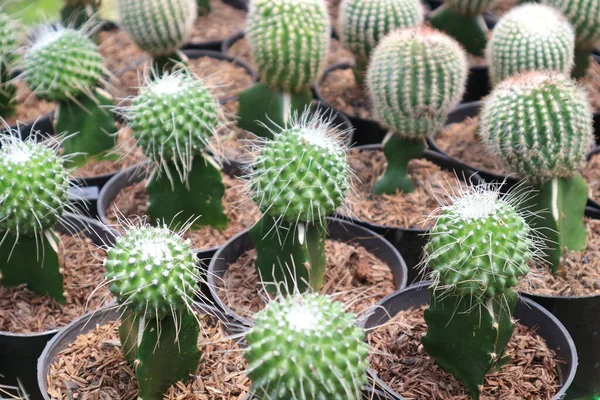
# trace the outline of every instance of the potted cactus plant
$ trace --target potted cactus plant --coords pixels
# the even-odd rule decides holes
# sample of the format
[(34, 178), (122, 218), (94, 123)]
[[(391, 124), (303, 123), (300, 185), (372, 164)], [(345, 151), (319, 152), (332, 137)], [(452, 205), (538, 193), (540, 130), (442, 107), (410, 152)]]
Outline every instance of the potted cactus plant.
[(11, 81), (14, 61), (14, 54), (18, 47), (16, 28), (11, 17), (5, 13), (0, 8), (0, 23), (1, 27), (0, 36), (0, 117), (4, 119), (15, 114), (16, 101), (15, 97), (16, 89)]

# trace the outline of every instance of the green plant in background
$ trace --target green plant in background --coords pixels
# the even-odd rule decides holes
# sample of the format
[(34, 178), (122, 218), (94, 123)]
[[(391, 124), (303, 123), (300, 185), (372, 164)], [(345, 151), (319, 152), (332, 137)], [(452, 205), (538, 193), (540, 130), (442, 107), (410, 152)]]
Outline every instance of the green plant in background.
[(303, 292), (308, 285), (317, 292), (323, 284), (325, 269), (325, 242), (327, 227), (326, 217), (333, 214), (337, 208), (343, 205), (349, 185), (349, 167), (346, 161), (345, 150), (336, 137), (331, 135), (332, 125), (318, 115), (310, 116), (308, 111), (298, 118), (292, 118), (291, 124), (272, 134), (274, 139), (267, 139), (257, 156), (248, 178), (247, 186), (252, 198), (264, 214), (260, 221), (251, 229), (250, 234), (258, 253), (256, 264), (263, 282), (274, 285), (285, 285), (288, 293), (293, 293), (296, 288)]
[(428, 27), (398, 30), (385, 37), (374, 51), (367, 73), (367, 83), (372, 100), (375, 114), (380, 123), (390, 131), (384, 142), (384, 151), (388, 164), (385, 174), (375, 185), (374, 190), (375, 194), (394, 193), (398, 190), (407, 193), (413, 191), (414, 187), (408, 174), (408, 164), (410, 160), (421, 156), (425, 147), (425, 137), (436, 133), (443, 124), (450, 110), (458, 104), (464, 92), (468, 68), (466, 54), (455, 40), (444, 34)]
[(34, 38), (25, 52), (20, 76), (38, 98), (57, 103), (54, 118), (55, 131), (69, 135), (62, 143), (64, 153), (72, 156), (70, 161), (77, 166), (84, 164), (92, 157), (106, 157), (108, 152), (114, 147), (117, 129), (114, 121), (114, 117), (108, 108), (113, 106), (113, 98), (101, 88), (104, 84), (102, 59), (97, 46), (88, 36), (89, 32), (54, 25), (39, 27), (35, 33)]
[(63, 0), (64, 4), (61, 10), (61, 17), (63, 25), (76, 28), (79, 28), (85, 25), (88, 21), (94, 17), (100, 8), (101, 4), (101, 0)]
[(252, 0), (247, 19), (246, 36), (251, 46), (253, 57), (257, 65), (261, 82), (242, 92), (239, 97), (238, 126), (262, 137), (271, 137), (271, 132), (265, 125), (271, 122), (283, 127), (295, 111), (301, 112), (312, 103), (313, 96), (310, 88), (319, 76), (326, 60), (330, 35), (330, 19), (325, 0)]
[(495, 27), (486, 49), (486, 56), (489, 67), (490, 78), (493, 85), (517, 73), (530, 70), (546, 70), (560, 72), (568, 75), (572, 69), (574, 60), (575, 37), (573, 30), (570, 24), (560, 12), (553, 8), (545, 5), (533, 3), (519, 6), (509, 11), (499, 22)]
[(208, 14), (211, 10), (211, 7), (210, 0), (197, 0), (198, 15), (204, 15)]
[(337, 400), (357, 400), (361, 398), (361, 388), (367, 381), (367, 376), (369, 345), (364, 342), (365, 330), (357, 327), (354, 314), (345, 312), (343, 304), (317, 294), (302, 294), (288, 297), (279, 301), (271, 301), (266, 308), (257, 314), (253, 326), (247, 333), (245, 337), (248, 347), (244, 350), (244, 355), (249, 364), (247, 374), (252, 381), (251, 393), (257, 400), (316, 400), (320, 399)]
[(138, 400), (161, 400), (169, 387), (179, 381), (186, 381), (199, 365), (200, 353), (197, 344), (200, 326), (192, 309), (192, 302), (199, 289), (199, 275), (196, 264), (196, 257), (190, 246), (189, 241), (165, 227), (130, 227), (123, 237), (117, 238), (114, 246), (108, 250), (104, 264), (106, 269), (105, 278), (113, 295), (125, 310), (121, 317), (119, 331), (122, 352), (134, 370), (139, 384)]
[(128, 106), (121, 110), (137, 144), (154, 163), (155, 171), (150, 177), (147, 189), (149, 200), (148, 213), (152, 218), (182, 223), (199, 216), (203, 217), (194, 223), (194, 227), (201, 225), (209, 225), (222, 229), (228, 224), (221, 202), (225, 190), (220, 171), (204, 151), (219, 125), (220, 106), (205, 84), (185, 69), (164, 74), (161, 78), (150, 79)]
[(61, 303), (65, 302), (63, 283), (57, 251), (58, 247), (58, 240), (52, 229), (67, 207), (67, 192), (69, 185), (69, 172), (63, 167), (63, 161), (47, 143), (35, 143), (36, 132), (26, 142), (20, 139), (21, 133), (15, 130), (0, 136), (0, 205), (0, 259), (1, 285), (8, 287), (26, 284), (31, 291), (50, 296)]
[(572, 71), (572, 77), (578, 79), (585, 76), (590, 63), (591, 54), (600, 40), (600, 1), (596, 0), (546, 0), (546, 3), (560, 10), (567, 18), (573, 26), (575, 30), (576, 41), (575, 50), (575, 66)]
[(120, 23), (124, 30), (128, 32), (139, 48), (149, 53), (153, 58), (155, 69), (159, 72), (170, 69), (177, 63), (185, 62), (186, 56), (178, 50), (187, 41), (192, 31), (193, 25), (198, 13), (196, 0), (117, 0)]
[(15, 100), (16, 89), (12, 82), (11, 83), (15, 52), (18, 48), (17, 34), (16, 30), (17, 28), (13, 18), (7, 14), (0, 7), (0, 117), (5, 118), (13, 115), (16, 107)]
[(497, 190), (485, 185), (468, 188), (449, 205), (442, 206), (425, 249), (424, 265), (431, 269), (434, 282), (430, 288), (430, 304), (424, 315), (428, 333), (422, 338), (423, 347), (439, 366), (465, 384), (472, 398), (479, 399), (479, 387), (483, 385), (484, 377), (494, 366), (501, 366), (506, 360), (505, 350), (514, 329), (513, 313), (517, 300), (516, 286), (518, 279), (529, 272), (528, 264), (536, 253), (537, 245), (533, 232), (510, 198), (501, 199)]
[(467, 52), (476, 56), (483, 56), (487, 41), (488, 29), (482, 14), (490, 7), (494, 0), (444, 0), (443, 4), (431, 13), (429, 20), (433, 27), (450, 35), (463, 45)]
[(422, 24), (424, 19), (422, 4), (417, 0), (343, 0), (340, 6), (339, 21), (339, 30), (342, 43), (347, 50), (351, 51), (355, 58), (354, 72), (357, 83), (362, 85), (371, 53), (382, 38), (392, 31), (401, 28), (409, 28), (416, 27)]
[(554, 273), (560, 268), (560, 256), (564, 250), (579, 251), (585, 249), (587, 234), (583, 221), (584, 211), (588, 195), (587, 185), (578, 171), (586, 161), (586, 156), (594, 141), (592, 127), (592, 115), (585, 90), (563, 74), (540, 72), (529, 72), (502, 81), (484, 101), (481, 114), (480, 133), (484, 144), (489, 151), (503, 161), (507, 169), (521, 176), (538, 191), (526, 205), (537, 215), (529, 224), (543, 230), (546, 242), (544, 258)]

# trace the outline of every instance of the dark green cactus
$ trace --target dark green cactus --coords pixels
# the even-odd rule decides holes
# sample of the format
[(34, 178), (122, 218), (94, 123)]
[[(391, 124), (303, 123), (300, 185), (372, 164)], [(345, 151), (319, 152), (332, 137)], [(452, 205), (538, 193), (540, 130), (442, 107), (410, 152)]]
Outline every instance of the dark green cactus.
[(16, 89), (11, 81), (12, 65), (14, 61), (14, 52), (18, 49), (17, 34), (17, 28), (12, 17), (4, 13), (0, 7), (0, 118), (6, 118), (14, 114), (16, 105), (16, 98), (15, 100)]
[(505, 356), (504, 352), (514, 329), (512, 314), (517, 300), (517, 294), (513, 288), (517, 285), (518, 279), (529, 272), (528, 264), (535, 254), (537, 246), (531, 229), (509, 199), (500, 198), (498, 192), (484, 185), (470, 188), (451, 204), (442, 207), (425, 249), (424, 266), (431, 268), (434, 282), (430, 289), (430, 305), (424, 314), (428, 329), (422, 340), (425, 349), (438, 365), (464, 383), (473, 399), (479, 399), (479, 387), (483, 384), (484, 376), (495, 366), (501, 365)]
[(247, 374), (252, 381), (251, 391), (254, 398), (261, 400), (317, 400), (321, 399), (334, 400), (359, 400), (361, 396), (361, 388), (367, 381), (367, 376), (369, 345), (364, 342), (365, 331), (357, 326), (354, 314), (344, 312), (344, 304), (316, 294), (293, 295), (280, 301), (271, 301), (267, 307), (256, 315), (253, 326), (247, 333), (245, 337), (248, 347), (244, 350), (244, 355), (249, 364)]
[(169, 387), (179, 381), (185, 381), (196, 370), (200, 357), (200, 352), (197, 346), (200, 326), (190, 306), (198, 290), (199, 274), (194, 253), (190, 247), (189, 240), (185, 240), (165, 227), (131, 227), (124, 236), (117, 239), (115, 245), (109, 249), (104, 263), (106, 270), (105, 276), (111, 292), (126, 309), (122, 315), (119, 330), (123, 353), (135, 371), (139, 386), (138, 400), (161, 400)]
[(198, 15), (200, 16), (208, 14), (211, 10), (211, 7), (210, 0), (197, 0)]

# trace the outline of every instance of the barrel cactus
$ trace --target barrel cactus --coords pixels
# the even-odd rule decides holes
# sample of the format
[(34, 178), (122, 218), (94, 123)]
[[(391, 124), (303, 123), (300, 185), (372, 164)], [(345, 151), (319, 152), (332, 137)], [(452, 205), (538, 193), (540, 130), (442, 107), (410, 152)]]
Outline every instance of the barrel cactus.
[(409, 28), (416, 27), (422, 24), (424, 19), (422, 4), (417, 0), (343, 0), (340, 6), (339, 23), (340, 37), (345, 48), (352, 52), (355, 58), (355, 74), (358, 83), (362, 83), (363, 77), (372, 51), (383, 37), (394, 30), (401, 28)]
[(517, 294), (514, 289), (518, 280), (529, 272), (528, 264), (536, 254), (537, 245), (534, 233), (511, 199), (501, 199), (497, 190), (485, 185), (468, 188), (448, 205), (443, 205), (436, 217), (436, 223), (429, 235), (430, 239), (425, 248), (424, 265), (431, 269), (434, 282), (430, 288), (431, 304), (425, 312), (427, 333), (422, 339), (422, 344), (430, 356), (445, 370), (464, 383), (473, 399), (479, 399), (479, 387), (483, 385), (484, 376), (505, 357), (505, 350), (514, 329), (513, 313), (517, 300)]
[[(520, 175), (537, 188), (536, 202), (540, 216), (537, 222), (547, 224), (547, 260), (555, 271), (558, 267), (560, 255), (564, 247), (575, 252), (584, 248), (587, 236), (583, 223), (583, 216), (587, 195), (587, 186), (578, 172), (585, 162), (587, 153), (593, 144), (592, 115), (586, 92), (573, 81), (561, 73), (533, 72), (524, 73), (501, 82), (485, 100), (481, 113), (480, 134), (487, 149), (502, 161), (509, 170)], [(545, 210), (557, 210), (550, 214)]]
[[(62, 277), (57, 252), (57, 239), (52, 230), (68, 207), (67, 202), (69, 183), (69, 172), (63, 165), (63, 160), (56, 152), (54, 147), (42, 142), (36, 143), (33, 139), (21, 141), (19, 131), (13, 131), (9, 134), (0, 135), (0, 222), (0, 271), (2, 275), (2, 285), (8, 287), (25, 283), (32, 290), (41, 294), (46, 294), (61, 302), (65, 301)], [(32, 138), (38, 135), (33, 132)]]
[(149, 79), (129, 105), (121, 109), (137, 145), (142, 148), (146, 157), (153, 161), (155, 170), (147, 186), (149, 199), (148, 214), (153, 218), (183, 223), (195, 217), (203, 216), (195, 222), (194, 226), (209, 225), (219, 228), (225, 227), (228, 223), (221, 202), (225, 190), (220, 172), (204, 151), (219, 125), (220, 105), (203, 82), (184, 69), (173, 71), (155, 79)]
[(566, 18), (555, 9), (545, 5), (532, 3), (520, 6), (509, 11), (499, 22), (494, 29), (486, 50), (486, 55), (491, 80), (494, 85), (510, 76), (520, 72), (531, 70), (546, 70), (560, 72), (568, 75), (572, 69), (574, 57), (575, 39), (573, 30)]
[(384, 38), (374, 52), (367, 74), (367, 85), (373, 101), (374, 111), (379, 122), (391, 131), (384, 145), (384, 152), (388, 161), (388, 166), (384, 175), (374, 188), (375, 194), (394, 193), (398, 190), (410, 193), (413, 189), (413, 185), (408, 176), (407, 171), (409, 161), (420, 156), (425, 148), (425, 137), (435, 133), (443, 124), (450, 110), (458, 104), (464, 93), (468, 68), (466, 54), (455, 40), (440, 32), (427, 27), (398, 30)]
[(319, 76), (326, 60), (331, 30), (329, 16), (325, 0), (253, 0), (250, 4), (247, 20), (246, 35), (251, 47), (253, 57), (257, 65), (261, 82), (242, 92), (239, 99), (240, 104), (238, 126), (260, 136), (269, 137), (270, 131), (263, 125), (271, 123), (283, 126), (295, 111), (301, 112), (312, 103), (312, 94), (310, 88)]
[(321, 295), (313, 294), (289, 296), (283, 300), (270, 302), (267, 307), (256, 315), (253, 326), (245, 335), (247, 346), (244, 355), (249, 364), (247, 373), (252, 382), (251, 394), (258, 400), (283, 400), (296, 399), (315, 400), (319, 399), (342, 400), (357, 400), (361, 398), (361, 388), (367, 381), (368, 356), (369, 346), (364, 341), (365, 330), (356, 326), (355, 315), (344, 312), (344, 305)]
[(14, 54), (18, 48), (17, 33), (17, 27), (12, 17), (5, 13), (0, 9), (0, 117), (5, 118), (13, 115), (15, 111), (16, 101), (15, 99), (16, 89), (11, 80), (11, 76), (13, 68)]
[(112, 293), (124, 309), (119, 330), (122, 351), (134, 370), (139, 385), (138, 400), (161, 400), (169, 387), (179, 381), (184, 381), (196, 370), (200, 357), (200, 352), (197, 346), (200, 326), (193, 313), (192, 303), (199, 288), (199, 273), (196, 266), (196, 257), (190, 246), (189, 240), (185, 240), (164, 226), (159, 227), (142, 226), (130, 228), (123, 237), (117, 238), (113, 247), (108, 249), (104, 265), (106, 269), (105, 278)]

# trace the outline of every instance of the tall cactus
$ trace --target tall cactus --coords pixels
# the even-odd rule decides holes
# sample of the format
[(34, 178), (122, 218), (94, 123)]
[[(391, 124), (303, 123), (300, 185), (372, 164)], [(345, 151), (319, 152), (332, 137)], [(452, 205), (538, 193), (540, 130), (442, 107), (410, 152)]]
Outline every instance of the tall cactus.
[(464, 92), (468, 69), (466, 55), (456, 41), (444, 34), (427, 27), (415, 29), (398, 30), (384, 38), (374, 52), (367, 74), (367, 82), (377, 118), (390, 132), (384, 143), (384, 151), (389, 165), (383, 177), (375, 185), (374, 192), (378, 194), (400, 191), (411, 192), (414, 188), (407, 171), (409, 161), (420, 156), (425, 149), (425, 137), (435, 133), (443, 124), (449, 111), (458, 104)]
[(522, 176), (538, 190), (530, 205), (538, 217), (530, 223), (544, 228), (546, 239), (545, 257), (554, 272), (559, 269), (562, 250), (579, 251), (585, 248), (587, 233), (583, 223), (584, 210), (587, 199), (587, 186), (578, 171), (585, 162), (587, 153), (593, 144), (592, 115), (585, 91), (569, 78), (557, 73), (529, 72), (510, 78), (499, 84), (484, 102), (481, 114), (480, 134), (489, 151), (501, 159), (509, 170)]
[(53, 148), (44, 143), (35, 143), (36, 132), (26, 142), (20, 139), (21, 135), (20, 131), (13, 131), (9, 134), (0, 135), (0, 222), (0, 271), (2, 275), (2, 285), (8, 287), (26, 284), (30, 290), (50, 296), (60, 302), (65, 301), (61, 268), (57, 254), (58, 240), (52, 229), (67, 207), (67, 191), (69, 187), (69, 174), (63, 165), (63, 161)]
[(108, 250), (104, 263), (106, 270), (105, 277), (111, 292), (125, 310), (121, 317), (119, 330), (122, 351), (134, 370), (139, 384), (138, 400), (161, 400), (170, 386), (181, 380), (185, 381), (196, 370), (200, 357), (200, 352), (197, 346), (200, 326), (191, 308), (194, 297), (199, 290), (199, 274), (197, 270), (195, 253), (191, 250), (189, 240), (185, 240), (165, 227), (153, 227), (144, 226), (130, 228), (125, 235), (117, 239), (115, 245)]
[(563, 15), (554, 8), (540, 4), (525, 4), (510, 10), (499, 22), (494, 29), (486, 50), (486, 56), (490, 74), (490, 78), (493, 85), (519, 72), (531, 70), (546, 70), (560, 72), (568, 75), (572, 69), (574, 60), (575, 37), (572, 27)]
[(575, 52), (575, 67), (572, 72), (572, 77), (577, 78), (585, 77), (590, 61), (591, 54), (600, 41), (600, 0), (546, 0), (546, 3), (560, 10), (567, 18), (573, 26), (575, 30), (576, 41)]
[(288, 400), (292, 399), (315, 400), (321, 399), (336, 400), (359, 400), (361, 396), (361, 388), (367, 381), (368, 356), (369, 346), (364, 340), (365, 331), (356, 326), (354, 314), (344, 312), (344, 304), (316, 294), (294, 295), (279, 301), (274, 300), (256, 315), (253, 327), (246, 333), (245, 338), (248, 345), (243, 354), (249, 364), (247, 373), (252, 382), (252, 397), (258, 400)]
[(344, 148), (329, 132), (332, 128), (329, 122), (317, 116), (310, 117), (306, 112), (302, 117), (294, 119), (290, 125), (275, 133), (273, 139), (266, 141), (255, 161), (247, 183), (252, 198), (258, 205), (264, 216), (251, 230), (251, 237), (256, 246), (258, 257), (256, 263), (264, 283), (286, 284), (290, 293), (296, 287), (303, 291), (308, 285), (317, 291), (323, 284), (325, 268), (325, 255), (326, 217), (333, 214), (344, 202), (349, 185), (349, 167), (346, 161)]
[(372, 51), (383, 37), (394, 30), (401, 28), (412, 28), (421, 25), (424, 19), (422, 4), (417, 0), (343, 0), (340, 6), (339, 23), (339, 32), (342, 43), (347, 50), (351, 51), (355, 58), (355, 65), (354, 69), (356, 80), (361, 85)]
[(66, 26), (77, 28), (82, 27), (92, 19), (99, 9), (101, 5), (101, 0), (63, 0), (64, 4), (61, 13), (62, 23)]
[(424, 264), (433, 271), (434, 284), (430, 288), (430, 305), (424, 314), (428, 332), (422, 339), (422, 344), (429, 355), (445, 370), (464, 383), (473, 399), (479, 399), (479, 388), (483, 383), (484, 377), (494, 365), (499, 365), (506, 356), (505, 351), (514, 329), (512, 314), (517, 303), (517, 292), (513, 289), (517, 284), (517, 280), (529, 272), (528, 263), (536, 253), (536, 244), (531, 229), (509, 199), (501, 199), (496, 191), (484, 185), (470, 188), (449, 205), (443, 206), (430, 233), (430, 240), (426, 246)]
[(75, 165), (83, 164), (91, 157), (101, 157), (114, 147), (116, 128), (113, 115), (108, 108), (113, 106), (113, 98), (100, 87), (104, 84), (102, 59), (97, 46), (87, 35), (85, 28), (77, 30), (56, 25), (39, 27), (34, 38), (25, 52), (20, 78), (24, 80), (37, 98), (57, 102), (54, 118), (55, 131), (70, 135), (62, 144), (65, 154), (70, 154)]
[(18, 48), (17, 33), (17, 27), (12, 17), (5, 13), (0, 9), (0, 117), (5, 118), (11, 116), (15, 113), (16, 101), (15, 99), (16, 89), (11, 81), (13, 68), (14, 54)]
[(221, 202), (225, 190), (220, 171), (204, 151), (219, 125), (219, 117), (220, 107), (218, 102), (202, 82), (184, 69), (165, 74), (161, 77), (149, 81), (141, 90), (139, 95), (132, 100), (131, 105), (121, 109), (137, 145), (143, 149), (145, 155), (153, 161), (156, 170), (147, 186), (149, 198), (148, 213), (152, 218), (183, 223), (195, 217), (202, 216), (193, 226), (208, 225), (223, 229), (228, 223)]
[(301, 112), (312, 103), (312, 93), (310, 88), (319, 76), (324, 65), (328, 49), (330, 33), (330, 21), (325, 0), (252, 0), (247, 19), (246, 35), (251, 45), (253, 57), (257, 65), (261, 82), (242, 92), (239, 97), (239, 117), (238, 126), (262, 137), (270, 137), (271, 131), (264, 125), (273, 123), (283, 127), (295, 111)]

